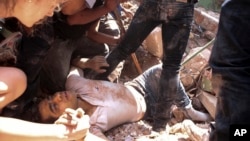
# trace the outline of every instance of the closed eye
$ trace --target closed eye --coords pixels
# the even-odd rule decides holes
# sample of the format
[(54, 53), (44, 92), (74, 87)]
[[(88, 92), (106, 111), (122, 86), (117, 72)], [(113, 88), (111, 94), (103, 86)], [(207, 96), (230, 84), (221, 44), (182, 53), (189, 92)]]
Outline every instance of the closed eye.
[(49, 103), (49, 108), (52, 113), (56, 114), (56, 108), (54, 107), (56, 107), (54, 103)]
[(58, 108), (57, 104), (56, 104), (53, 102), (51, 102), (51, 97), (48, 97), (48, 102), (49, 100), (48, 104), (49, 102), (49, 108), (52, 113), (56, 114)]

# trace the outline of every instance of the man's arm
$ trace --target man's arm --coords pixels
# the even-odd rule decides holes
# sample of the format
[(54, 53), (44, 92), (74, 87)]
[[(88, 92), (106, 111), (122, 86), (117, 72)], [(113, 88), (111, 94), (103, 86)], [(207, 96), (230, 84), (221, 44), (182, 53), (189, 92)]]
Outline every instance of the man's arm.
[(44, 141), (44, 140), (48, 141), (52, 140), (54, 141), (58, 140), (62, 141), (67, 140), (67, 137), (63, 134), (66, 133), (66, 127), (63, 125), (50, 124), (46, 124), (34, 123), (17, 119), (5, 117), (0, 117), (0, 137), (2, 141)]
[[(93, 70), (98, 73), (103, 73), (107, 70), (102, 68), (104, 68), (109, 66), (110, 65), (106, 62), (106, 58), (103, 56), (95, 56), (92, 58), (76, 58), (72, 60), (71, 64), (76, 67), (83, 69), (84, 69), (88, 68)], [(81, 70), (81, 74), (78, 70), (78, 73), (81, 75), (79, 76), (83, 76)]]
[(83, 77), (84, 76), (83, 71), (83, 70), (77, 67), (71, 66), (70, 71), (67, 77), (72, 76), (70, 75), (75, 75)]
[[(90, 126), (89, 123), (89, 116), (85, 115), (82, 109), (73, 110), (69, 109), (65, 109), (65, 114), (72, 113), (76, 113), (76, 118), (70, 119), (72, 118), (59, 118), (57, 123), (55, 124), (47, 124), (35, 123), (18, 119), (11, 118), (5, 117), (0, 117), (0, 135), (1, 141), (55, 141), (61, 141), (76, 140), (83, 139), (87, 134)], [(63, 117), (67, 117), (64, 114)]]
[(85, 24), (89, 23), (98, 19), (102, 16), (108, 13), (109, 12), (113, 11), (117, 6), (118, 5), (118, 1), (110, 0), (105, 0), (105, 4), (102, 6), (97, 7), (93, 9), (86, 8), (79, 12), (73, 15), (69, 15), (67, 18), (67, 21), (69, 25), (84, 24)]
[(93, 40), (99, 43), (107, 43), (109, 45), (116, 45), (118, 44), (120, 40), (120, 36), (114, 36), (103, 33), (98, 31), (99, 27), (100, 20), (97, 21), (91, 24), (92, 25), (88, 28), (87, 33), (87, 37), (88, 37)]

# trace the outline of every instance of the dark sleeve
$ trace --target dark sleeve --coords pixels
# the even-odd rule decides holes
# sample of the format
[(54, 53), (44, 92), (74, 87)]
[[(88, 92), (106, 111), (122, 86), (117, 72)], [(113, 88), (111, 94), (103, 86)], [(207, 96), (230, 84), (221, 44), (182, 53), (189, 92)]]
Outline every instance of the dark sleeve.
[(102, 5), (104, 5), (104, 0), (96, 0), (96, 3), (95, 3), (93, 8), (98, 7)]

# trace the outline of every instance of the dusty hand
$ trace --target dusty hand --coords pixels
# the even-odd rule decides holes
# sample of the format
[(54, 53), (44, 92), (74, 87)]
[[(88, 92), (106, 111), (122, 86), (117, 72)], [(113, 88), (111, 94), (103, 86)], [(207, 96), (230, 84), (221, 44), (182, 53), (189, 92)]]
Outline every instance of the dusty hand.
[(84, 111), (80, 108), (79, 108), (76, 110), (71, 109), (67, 108), (64, 113), (64, 114), (59, 117), (59, 119), (54, 123), (57, 124), (64, 124), (67, 128), (67, 132), (63, 135), (67, 136), (68, 140), (77, 140), (81, 139), (85, 137), (89, 130), (90, 125), (89, 122), (89, 116), (85, 115), (84, 116)]
[(103, 67), (109, 67), (109, 65), (106, 61), (106, 58), (103, 56), (97, 56), (93, 57), (92, 59), (90, 59), (86, 62), (86, 66), (89, 66), (87, 67), (97, 72), (98, 73), (102, 73), (106, 72), (106, 69), (103, 69)]
[(207, 141), (208, 139), (208, 129), (201, 128), (197, 126), (192, 122), (194, 121), (189, 120), (185, 120), (181, 123), (178, 123), (171, 127), (169, 131), (170, 133), (174, 134), (179, 132), (180, 133), (187, 134), (191, 140), (196, 141)]

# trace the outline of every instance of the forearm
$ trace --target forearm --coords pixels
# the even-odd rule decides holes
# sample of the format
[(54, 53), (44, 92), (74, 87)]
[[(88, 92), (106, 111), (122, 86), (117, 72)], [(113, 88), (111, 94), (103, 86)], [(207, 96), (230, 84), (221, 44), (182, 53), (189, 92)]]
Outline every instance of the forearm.
[(72, 60), (71, 63), (73, 66), (83, 69), (89, 68), (87, 64), (87, 61), (90, 59), (88, 58), (76, 58)]
[(98, 19), (109, 12), (110, 12), (110, 10), (104, 6), (100, 6), (102, 7), (98, 7), (94, 9), (85, 9), (81, 11), (76, 14), (68, 16), (67, 21), (69, 25), (84, 24), (88, 24), (86, 23), (92, 22)]
[(106, 43), (110, 45), (117, 45), (119, 41), (120, 37), (119, 39), (119, 36), (112, 36), (104, 33), (98, 32), (88, 32), (87, 36), (91, 39), (99, 43)]
[(1, 140), (6, 141), (44, 141), (44, 140), (48, 141), (52, 140), (54, 141), (58, 140), (62, 141), (67, 140), (67, 137), (63, 135), (68, 131), (66, 131), (66, 127), (64, 125), (48, 124), (44, 124), (34, 123), (17, 119), (2, 117), (0, 117), (0, 136)]
[(98, 42), (99, 43), (103, 43), (101, 44), (105, 43), (109, 45), (117, 45), (120, 40), (120, 36), (114, 36), (104, 33), (97, 31), (99, 30), (100, 20), (96, 20), (98, 21), (92, 23), (88, 29), (86, 33), (88, 33), (85, 35), (94, 41)]

